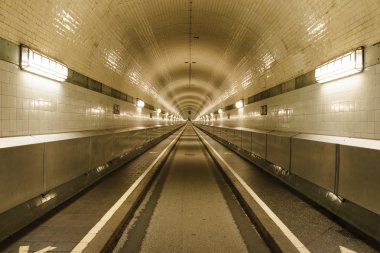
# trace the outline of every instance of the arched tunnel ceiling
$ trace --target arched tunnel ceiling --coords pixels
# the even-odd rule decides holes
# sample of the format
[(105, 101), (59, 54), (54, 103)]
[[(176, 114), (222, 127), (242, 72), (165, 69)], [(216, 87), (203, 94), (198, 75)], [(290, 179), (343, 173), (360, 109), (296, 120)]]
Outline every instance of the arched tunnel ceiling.
[(380, 1), (376, 0), (313, 0), (309, 1), (291, 0), (284, 1), (270, 0), (126, 0), (79, 1), (41, 0), (28, 1), (20, 0), (0, 0), (0, 36), (17, 43), (23, 43), (61, 61), (73, 69), (115, 88), (170, 111), (193, 110), (192, 116), (231, 103), (236, 99), (250, 95), (311, 70), (325, 61), (358, 46), (372, 44), (379, 41), (380, 27), (373, 24), (380, 23)]

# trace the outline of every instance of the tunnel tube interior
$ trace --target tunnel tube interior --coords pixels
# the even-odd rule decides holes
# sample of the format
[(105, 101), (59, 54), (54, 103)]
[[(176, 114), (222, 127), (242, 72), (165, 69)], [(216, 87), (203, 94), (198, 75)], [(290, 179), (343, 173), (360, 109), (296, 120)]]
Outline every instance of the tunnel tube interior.
[[(19, 211), (33, 203), (44, 203), (70, 189), (77, 189), (49, 207), (36, 207), (35, 215), (25, 216), (25, 222), (0, 233), (0, 240), (50, 210), (73, 194), (114, 170), (122, 163), (131, 160), (180, 129), (187, 121), (265, 170), (274, 170), (290, 188), (305, 185), (300, 191), (375, 240), (380, 241), (380, 226), (371, 226), (374, 220), (380, 220), (380, 62), (380, 2), (376, 0), (344, 1), (283, 1), (243, 0), (239, 1), (195, 0), (124, 1), (120, 0), (86, 1), (22, 1), (0, 0), (0, 172), (0, 200), (0, 219), (6, 220), (12, 212)], [(349, 207), (337, 209), (318, 197), (314, 192), (323, 193), (325, 198)], [(358, 215), (364, 217), (363, 222), (355, 220)]]

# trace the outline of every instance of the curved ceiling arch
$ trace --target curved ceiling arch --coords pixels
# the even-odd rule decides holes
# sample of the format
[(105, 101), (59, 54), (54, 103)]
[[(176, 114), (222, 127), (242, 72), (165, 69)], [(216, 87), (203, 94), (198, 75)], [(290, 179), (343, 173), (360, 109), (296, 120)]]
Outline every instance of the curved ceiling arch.
[(182, 106), (186, 105), (186, 106), (203, 107), (204, 103), (201, 102), (195, 99), (187, 98), (186, 99), (176, 104), (178, 107), (179, 109)]
[[(198, 98), (190, 103), (202, 103), (201, 112), (208, 113), (222, 104), (229, 104), (237, 97), (246, 97), (254, 92), (259, 92), (311, 70), (327, 60), (359, 46), (371, 45), (377, 42), (380, 26), (373, 24), (373, 20), (380, 24), (380, 1), (374, 0), (345, 2), (347, 1), (311, 1), (243, 0), (239, 1), (225, 0), (192, 0), (192, 34), (189, 34), (189, 1), (153, 0), (104, 0), (100, 1), (34, 1), (32, 12), (23, 6), (23, 0), (0, 6), (0, 16), (12, 16), (12, 19), (4, 19), (0, 24), (0, 36), (13, 42), (25, 44), (62, 62), (77, 71), (117, 89), (174, 113), (179, 109), (179, 101), (188, 98), (189, 92), (197, 93)], [(352, 33), (359, 29), (367, 33)], [(186, 89), (186, 83), (191, 85)], [(355, 15), (355, 19), (349, 18)]]

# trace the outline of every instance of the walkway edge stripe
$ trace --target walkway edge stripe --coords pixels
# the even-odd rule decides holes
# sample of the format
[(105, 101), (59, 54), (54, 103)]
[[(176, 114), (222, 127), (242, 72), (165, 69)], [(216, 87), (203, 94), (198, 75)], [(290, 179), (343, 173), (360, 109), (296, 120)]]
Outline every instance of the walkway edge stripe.
[(75, 247), (70, 253), (76, 253), (83, 252), (86, 248), (99, 232), (111, 218), (122, 205), (128, 198), (143, 180), (148, 173), (155, 167), (157, 163), (164, 155), (177, 141), (183, 132), (183, 129), (176, 137), (160, 154), (150, 165), (144, 172), (128, 189), (103, 216), (95, 225), (83, 238)]
[(311, 253), (303, 244), (291, 231), (278, 217), (265, 203), (245, 182), (234, 170), (205, 139), (199, 134), (200, 137), (208, 147), (229, 170), (232, 174), (239, 182), (254, 200), (265, 212), (278, 227), (288, 239), (297, 249), (300, 253)]

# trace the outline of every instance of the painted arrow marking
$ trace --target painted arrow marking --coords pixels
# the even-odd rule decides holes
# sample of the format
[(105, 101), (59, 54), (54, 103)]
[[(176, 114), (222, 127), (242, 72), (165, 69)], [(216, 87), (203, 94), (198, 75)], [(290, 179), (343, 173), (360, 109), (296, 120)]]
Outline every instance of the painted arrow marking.
[[(35, 253), (45, 253), (52, 250), (56, 249), (56, 247), (49, 246), (47, 247), (46, 247), (38, 251), (35, 251)], [(19, 253), (28, 253), (29, 251), (30, 246), (20, 246), (19, 249)]]

